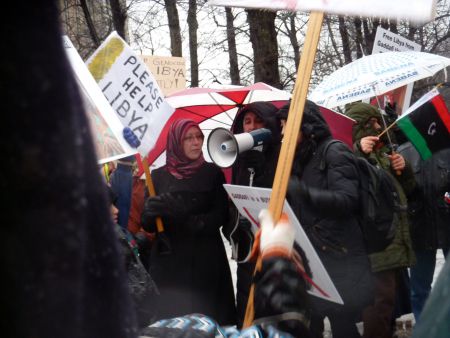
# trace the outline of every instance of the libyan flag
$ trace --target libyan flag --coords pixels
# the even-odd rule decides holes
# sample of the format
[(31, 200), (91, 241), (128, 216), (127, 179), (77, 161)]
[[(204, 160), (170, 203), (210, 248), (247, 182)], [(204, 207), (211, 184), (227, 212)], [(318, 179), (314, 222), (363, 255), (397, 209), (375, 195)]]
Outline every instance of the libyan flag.
[(450, 114), (443, 98), (435, 88), (422, 97), (403, 114), (396, 122), (398, 126), (418, 151), (423, 160), (428, 159), (435, 152), (445, 148), (450, 148)]

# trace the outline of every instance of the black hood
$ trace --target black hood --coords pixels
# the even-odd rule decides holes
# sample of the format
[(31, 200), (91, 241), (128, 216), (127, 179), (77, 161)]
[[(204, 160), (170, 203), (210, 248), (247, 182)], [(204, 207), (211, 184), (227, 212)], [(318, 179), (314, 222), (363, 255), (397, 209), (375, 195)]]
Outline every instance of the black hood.
[(278, 143), (281, 139), (281, 128), (280, 123), (276, 115), (278, 109), (272, 104), (268, 102), (264, 102), (254, 102), (246, 105), (239, 110), (232, 125), (231, 130), (233, 134), (238, 134), (243, 133), (243, 118), (247, 112), (252, 112), (264, 121), (265, 125), (265, 128), (269, 129), (272, 133), (272, 143)]
[[(325, 139), (331, 136), (331, 133), (327, 123), (324, 118), (318, 106), (310, 100), (306, 100), (305, 107), (302, 120), (301, 131), (304, 139), (308, 139), (312, 138), (318, 141)], [(278, 119), (287, 119), (290, 103), (290, 101), (280, 109), (277, 113)]]

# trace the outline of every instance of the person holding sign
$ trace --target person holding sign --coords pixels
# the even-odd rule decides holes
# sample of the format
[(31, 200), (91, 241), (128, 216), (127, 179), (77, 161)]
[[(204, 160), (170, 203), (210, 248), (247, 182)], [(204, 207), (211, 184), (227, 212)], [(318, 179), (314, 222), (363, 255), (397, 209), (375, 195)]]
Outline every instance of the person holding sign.
[[(276, 116), (277, 108), (269, 102), (253, 102), (243, 107), (238, 113), (233, 123), (231, 130), (234, 134), (247, 133), (262, 128), (268, 128), (271, 132), (271, 140), (262, 146), (262, 149), (256, 150), (253, 149), (240, 154), (232, 168), (232, 184), (262, 187), (270, 188), (272, 185), (279, 153), (281, 136), (281, 130)], [(242, 326), (245, 314), (254, 268), (254, 263), (247, 261), (253, 242), (253, 235), (250, 222), (244, 217), (240, 216), (236, 209), (231, 209), (234, 217), (231, 217), (228, 232), (231, 234), (226, 236), (232, 244), (234, 253), (234, 257), (237, 261), (237, 313), (238, 329)]]
[(232, 280), (224, 246), (219, 230), (226, 221), (228, 213), (228, 202), (227, 195), (222, 185), (225, 181), (223, 172), (213, 164), (205, 161), (202, 152), (204, 136), (197, 123), (187, 119), (179, 119), (172, 124), (168, 133), (166, 153), (166, 165), (153, 171), (152, 176), (157, 196), (147, 198), (142, 216), (142, 225), (146, 231), (156, 232), (155, 217), (162, 217), (166, 235), (170, 241), (172, 252), (168, 254), (158, 253), (156, 242), (152, 247), (150, 262), (150, 271), (160, 291), (161, 295), (155, 304), (159, 318), (165, 318), (193, 313), (201, 313), (212, 317), (221, 325), (235, 325), (235, 305)]
[[(333, 140), (328, 125), (321, 114), (318, 106), (310, 101), (306, 101), (300, 134), (287, 194), (288, 200), (343, 300), (344, 304), (340, 305), (315, 297), (311, 298), (313, 314), (310, 327), (313, 337), (321, 337), (323, 332), (323, 318), (329, 317), (333, 338), (355, 338), (360, 336), (355, 325), (360, 319), (363, 308), (369, 304), (372, 298), (372, 281), (369, 261), (366, 251), (362, 233), (358, 221), (359, 195), (358, 191), (359, 183), (356, 159), (348, 146), (339, 141)], [(289, 103), (278, 112), (280, 120), (286, 120), (289, 109)]]

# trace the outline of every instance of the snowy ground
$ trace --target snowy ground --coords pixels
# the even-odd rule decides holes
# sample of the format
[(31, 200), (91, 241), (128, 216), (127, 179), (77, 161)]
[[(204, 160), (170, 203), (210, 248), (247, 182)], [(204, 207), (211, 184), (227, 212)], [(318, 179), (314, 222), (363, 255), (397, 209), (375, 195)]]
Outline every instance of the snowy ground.
[[(230, 267), (232, 274), (233, 284), (236, 291), (236, 262), (230, 258), (231, 256), (231, 248), (228, 241), (224, 240)], [(442, 250), (438, 250), (436, 257), (436, 268), (435, 270), (433, 284), (436, 280), (445, 262)], [(326, 318), (325, 323), (325, 327), (324, 338), (332, 338), (331, 334), (328, 320)], [(400, 320), (405, 321), (411, 320), (414, 324), (414, 317), (412, 313), (401, 317)], [(358, 325), (359, 329), (361, 330), (361, 325)]]

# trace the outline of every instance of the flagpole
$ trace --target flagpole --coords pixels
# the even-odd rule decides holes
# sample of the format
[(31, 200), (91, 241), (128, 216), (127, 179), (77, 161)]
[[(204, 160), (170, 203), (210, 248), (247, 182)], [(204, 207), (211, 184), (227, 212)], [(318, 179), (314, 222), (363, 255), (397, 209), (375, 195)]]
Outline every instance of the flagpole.
[(397, 122), (398, 121), (395, 121), (386, 128), (378, 135), (376, 136), (379, 138), (383, 135), (394, 126)]

